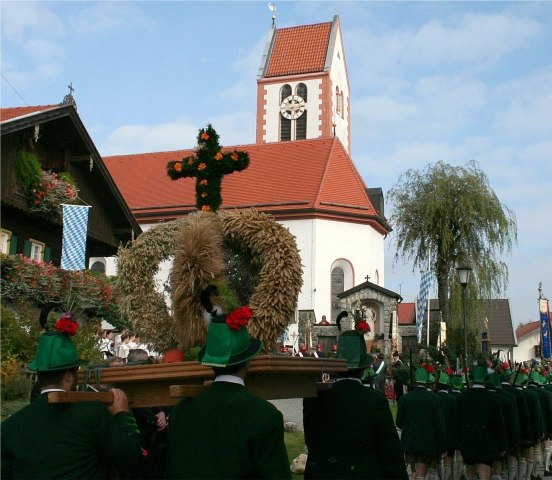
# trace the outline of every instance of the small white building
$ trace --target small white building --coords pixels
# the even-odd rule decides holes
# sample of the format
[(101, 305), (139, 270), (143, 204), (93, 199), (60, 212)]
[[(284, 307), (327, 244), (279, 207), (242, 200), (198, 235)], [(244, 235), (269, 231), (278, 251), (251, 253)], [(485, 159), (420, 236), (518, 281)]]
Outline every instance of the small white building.
[(535, 321), (526, 324), (518, 328), (515, 332), (517, 341), (517, 345), (514, 349), (514, 361), (525, 361), (540, 357), (541, 337), (540, 321)]

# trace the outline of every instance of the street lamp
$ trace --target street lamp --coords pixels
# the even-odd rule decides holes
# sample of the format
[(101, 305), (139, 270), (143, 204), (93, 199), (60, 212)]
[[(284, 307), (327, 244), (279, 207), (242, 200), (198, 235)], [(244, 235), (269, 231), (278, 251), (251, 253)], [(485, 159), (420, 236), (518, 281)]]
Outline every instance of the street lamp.
[(467, 383), (467, 323), (466, 300), (466, 289), (469, 283), (471, 274), (472, 268), (465, 266), (458, 266), (457, 269), (460, 283), (462, 287), (462, 300), (463, 314), (464, 336), (464, 373)]

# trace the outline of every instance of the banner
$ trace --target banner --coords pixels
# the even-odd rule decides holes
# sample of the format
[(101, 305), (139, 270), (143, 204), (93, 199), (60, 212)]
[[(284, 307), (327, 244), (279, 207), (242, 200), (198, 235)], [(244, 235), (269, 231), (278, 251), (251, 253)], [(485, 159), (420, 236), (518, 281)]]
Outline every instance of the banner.
[(63, 232), (62, 245), (61, 268), (67, 270), (82, 270), (86, 269), (86, 244), (89, 206), (71, 205), (62, 205), (63, 209)]
[(545, 298), (540, 298), (539, 301), (539, 305), (541, 328), (541, 353), (542, 357), (548, 359), (552, 357), (551, 341), (550, 337), (551, 331), (549, 315), (549, 301)]
[(417, 343), (421, 343), (421, 339), (423, 326), (423, 321), (424, 313), (427, 308), (429, 314), (429, 309), (427, 305), (428, 296), (431, 283), (431, 271), (427, 271), (422, 273), (421, 279), (420, 290), (416, 310), (417, 341)]

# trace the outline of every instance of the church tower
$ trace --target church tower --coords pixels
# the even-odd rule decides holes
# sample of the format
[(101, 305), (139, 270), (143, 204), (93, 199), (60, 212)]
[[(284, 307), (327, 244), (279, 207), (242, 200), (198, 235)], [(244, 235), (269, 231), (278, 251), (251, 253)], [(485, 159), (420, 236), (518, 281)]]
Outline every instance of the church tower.
[(332, 22), (278, 29), (273, 25), (269, 35), (257, 77), (257, 113), (256, 144), (337, 136), (346, 150), (350, 155), (350, 91), (340, 26), (339, 17), (335, 16)]

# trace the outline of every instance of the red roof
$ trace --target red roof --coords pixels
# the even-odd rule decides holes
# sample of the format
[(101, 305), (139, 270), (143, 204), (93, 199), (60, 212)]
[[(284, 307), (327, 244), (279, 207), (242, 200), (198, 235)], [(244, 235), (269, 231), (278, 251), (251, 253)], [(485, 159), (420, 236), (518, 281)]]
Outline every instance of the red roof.
[(42, 105), (40, 106), (36, 106), (1, 108), (0, 111), (0, 116), (1, 122), (7, 121), (12, 119), (39, 112), (59, 107), (59, 105)]
[(411, 302), (407, 303), (399, 303), (397, 307), (398, 325), (408, 325), (415, 324), (415, 303)]
[[(222, 183), (223, 208), (238, 208), (255, 207), (258, 211), (277, 212), (286, 217), (313, 217), (315, 209), (317, 216), (340, 218), (346, 217), (351, 222), (372, 223), (377, 214), (367, 195), (365, 185), (339, 140), (333, 137), (329, 138), (239, 146), (229, 146), (222, 149), (248, 151), (251, 163), (247, 169), (225, 176)], [(167, 161), (178, 160), (195, 153), (192, 149), (176, 151), (105, 157), (104, 162), (130, 208), (137, 218), (143, 222), (182, 216), (195, 209), (195, 178), (184, 178), (174, 181), (167, 176)], [(383, 225), (374, 226), (383, 233), (387, 233)]]
[(518, 328), (515, 333), (518, 340), (540, 329), (540, 321), (535, 321), (526, 324)]
[(318, 24), (279, 29), (275, 33), (275, 38), (266, 71), (264, 77), (275, 77), (279, 76), (323, 72), (333, 23), (327, 22)]

